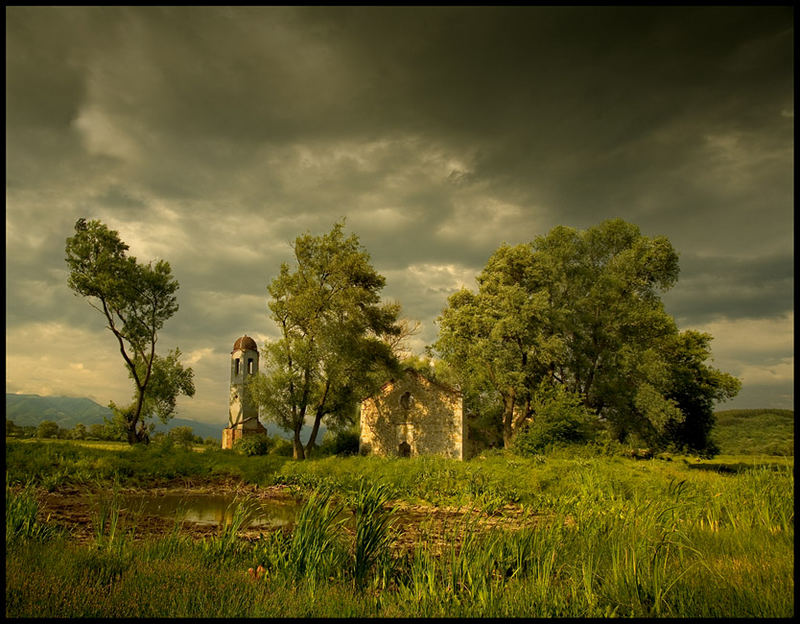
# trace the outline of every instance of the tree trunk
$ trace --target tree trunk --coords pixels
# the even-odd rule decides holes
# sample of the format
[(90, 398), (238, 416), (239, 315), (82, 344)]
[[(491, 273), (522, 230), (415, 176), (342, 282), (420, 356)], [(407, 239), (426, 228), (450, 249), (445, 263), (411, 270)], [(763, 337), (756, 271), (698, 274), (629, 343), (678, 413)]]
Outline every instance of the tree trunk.
[(300, 439), (300, 429), (296, 428), (294, 431), (293, 444), (293, 458), (297, 460), (305, 460), (305, 454), (303, 445)]
[(503, 429), (503, 442), (504, 448), (510, 448), (513, 434), (512, 426), (513, 418), (513, 410), (515, 399), (514, 391), (504, 396)]
[(318, 412), (315, 416), (314, 422), (310, 436), (309, 440), (305, 448), (306, 454), (308, 454), (313, 450), (320, 425), (322, 414)]

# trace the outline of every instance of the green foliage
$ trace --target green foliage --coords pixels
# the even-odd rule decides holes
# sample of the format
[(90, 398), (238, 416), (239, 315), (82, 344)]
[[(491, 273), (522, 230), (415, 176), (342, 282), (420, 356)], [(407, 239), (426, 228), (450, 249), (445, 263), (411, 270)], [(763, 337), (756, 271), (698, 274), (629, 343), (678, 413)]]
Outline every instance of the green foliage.
[(330, 492), (313, 491), (298, 513), (291, 539), (286, 542), (286, 548), (279, 559), (273, 559), (273, 563), (276, 567), (275, 572), (287, 576), (293, 583), (304, 579), (314, 585), (316, 581), (338, 574), (341, 570), (346, 554), (340, 539), (339, 530), (343, 521), (341, 517), (343, 506), (332, 503)]
[[(165, 425), (174, 414), (176, 406), (177, 398), (181, 395), (192, 397), (195, 392), (193, 378), (194, 374), (192, 368), (184, 368), (180, 361), (181, 353), (179, 347), (169, 352), (166, 357), (155, 355), (153, 359), (148, 387), (142, 409), (141, 417), (147, 419), (156, 417)], [(147, 373), (142, 366), (139, 376), (143, 376)]]
[(82, 423), (77, 423), (71, 431), (69, 436), (71, 439), (82, 440), (86, 439), (88, 435), (87, 427)]
[(41, 422), (37, 428), (37, 437), (42, 438), (53, 438), (58, 437), (59, 429), (58, 425), (55, 422), (46, 420)]
[[(527, 244), (498, 247), (478, 278), (478, 293), (464, 289), (452, 295), (440, 318), (440, 335), (434, 347), (457, 373), (465, 390), (465, 400), (490, 400), (502, 407), (503, 444), (508, 448), (512, 435), (531, 414), (533, 394), (542, 381), (559, 384), (582, 397), (585, 404), (606, 420), (619, 441), (636, 436), (655, 448), (671, 447), (712, 455), (715, 451), (710, 439), (714, 403), (735, 396), (740, 385), (736, 378), (705, 365), (710, 356), (709, 335), (690, 331), (679, 333), (673, 319), (665, 312), (658, 294), (676, 284), (678, 273), (678, 256), (665, 237), (644, 237), (636, 226), (614, 218), (582, 232), (561, 226)], [(492, 413), (484, 408), (477, 413)]]
[(6, 530), (6, 546), (13, 544), (19, 540), (30, 539), (49, 539), (56, 535), (57, 531), (45, 521), (43, 524), (38, 518), (39, 503), (31, 483), (27, 483), (24, 487), (16, 491), (9, 487), (8, 475), (6, 481), (5, 504)]
[(771, 455), (794, 456), (794, 410), (770, 409), (719, 410), (715, 415), (715, 427), (712, 434), (714, 440), (719, 447), (721, 453), (733, 455)]
[(194, 435), (191, 427), (185, 426), (179, 426), (171, 429), (167, 435), (176, 443), (188, 448), (190, 448), (194, 442)]
[(127, 256), (128, 245), (121, 241), (118, 234), (99, 221), (81, 218), (75, 224), (75, 234), (66, 240), (66, 260), (69, 270), (68, 285), (76, 294), (87, 298), (92, 306), (103, 314), (115, 339), (135, 388), (133, 403), (128, 407), (110, 406), (116, 415), (124, 417), (127, 440), (131, 443), (147, 441), (149, 432), (145, 420), (155, 412), (164, 422), (171, 415), (177, 394), (194, 395), (191, 369), (184, 370), (178, 361), (180, 353), (176, 348), (164, 359), (155, 354), (157, 334), (178, 309), (176, 293), (179, 285), (172, 275), (169, 263), (163, 260), (140, 265), (133, 256)]
[(440, 333), (436, 348), (456, 374), (461, 386), (471, 395), (495, 396), (503, 405), (502, 417), (504, 445), (510, 444), (513, 429), (519, 426), (527, 414), (518, 408), (526, 404), (531, 391), (552, 367), (558, 354), (562, 349), (561, 340), (556, 334), (542, 331), (548, 304), (546, 296), (536, 290), (533, 251), (530, 245), (502, 245), (490, 258), (477, 280), (479, 285), (478, 294), (463, 288), (448, 299), (448, 306), (439, 318)]
[(245, 436), (236, 441), (232, 449), (244, 455), (249, 456), (264, 455), (268, 453), (272, 444), (272, 439), (267, 435), (263, 434)]
[[(325, 494), (309, 496), (305, 516), (290, 533), (273, 532), (253, 542), (229, 537), (240, 531), (224, 528), (216, 537), (195, 541), (172, 535), (101, 549), (72, 542), (23, 540), (7, 553), (6, 615), (10, 616), (119, 617), (255, 617), (323, 616), (402, 617), (715, 617), (788, 617), (793, 614), (794, 561), (792, 471), (749, 470), (733, 477), (687, 469), (686, 465), (650, 464), (647, 470), (631, 471), (630, 460), (553, 460), (553, 466), (517, 457), (514, 473), (556, 477), (545, 489), (545, 507), (514, 530), (484, 524), (479, 518), (423, 523), (412, 547), (400, 546), (397, 533), (372, 525), (374, 563), (357, 583), (357, 535), (344, 532), (338, 509)], [(362, 482), (361, 506), (379, 512), (373, 519), (386, 519), (388, 510), (368, 495), (381, 489)], [(482, 470), (491, 482), (510, 460), (506, 454), (502, 464), (484, 460)], [(348, 458), (349, 469), (374, 471), (377, 463)], [(424, 467), (433, 477), (448, 466), (427, 462)], [(245, 570), (258, 564), (267, 570), (256, 579)], [(314, 461), (292, 464), (292, 468), (306, 470)]]
[[(570, 449), (527, 458), (496, 450), (464, 463), (438, 458), (331, 457), (303, 462), (285, 462), (276, 468), (294, 482), (307, 501), (293, 530), (271, 532), (256, 540), (242, 539), (248, 505), (214, 536), (198, 540), (182, 534), (177, 526), (165, 536), (127, 539), (121, 523), (109, 543), (113, 505), (108, 506), (100, 543), (81, 544), (75, 540), (18, 537), (6, 546), (6, 617), (15, 617), (425, 617), (555, 617), (788, 618), (794, 614), (794, 462), (782, 458), (783, 468), (768, 466), (754, 456), (736, 474), (714, 471), (717, 460), (636, 461), (588, 454), (576, 458)], [(9, 467), (19, 472), (19, 448), (36, 449), (25, 458), (55, 470), (56, 460), (100, 459), (115, 456), (139, 457), (138, 463), (160, 464), (169, 456), (195, 456), (214, 465), (256, 466), (260, 472), (275, 456), (245, 457), (222, 451), (191, 453), (177, 449), (163, 456), (151, 446), (104, 455), (71, 442), (10, 442)], [(496, 500), (494, 516), (464, 514), (460, 520), (441, 508), (479, 509), (477, 500)], [(349, 518), (338, 499), (353, 507), (355, 525), (341, 522)], [(416, 516), (406, 516), (401, 501), (415, 504)], [(246, 570), (261, 564), (267, 570), (257, 578)], [(417, 506), (422, 498), (437, 502), (439, 509)], [(407, 529), (415, 529), (412, 544), (400, 538)], [(30, 504), (17, 517), (36, 518)], [(29, 502), (36, 498), (28, 485)]]
[(393, 510), (385, 506), (389, 500), (391, 493), (386, 484), (369, 484), (365, 479), (361, 479), (355, 501), (355, 516), (356, 530), (354, 548), (353, 576), (357, 586), (363, 587), (370, 572), (377, 564), (379, 560), (389, 554), (393, 537), (390, 531)]
[[(205, 564), (217, 567), (234, 557), (243, 550), (244, 545), (238, 538), (239, 532), (245, 528), (258, 510), (258, 502), (254, 497), (246, 496), (241, 499), (237, 498), (232, 501), (226, 510), (225, 517), (231, 517), (230, 521), (219, 526), (217, 535), (210, 538), (204, 538), (201, 543), (202, 553)], [(229, 515), (228, 511), (233, 511)]]
[(291, 457), (293, 453), (293, 446), (292, 442), (283, 437), (274, 434), (271, 438), (271, 442), (270, 453), (278, 456)]
[[(314, 432), (324, 417), (332, 425), (345, 426), (353, 421), (355, 404), (385, 382), (386, 371), (396, 367), (396, 359), (385, 339), (401, 332), (396, 322), (400, 307), (396, 304), (381, 304), (379, 293), (386, 282), (369, 263), (369, 256), (361, 247), (356, 236), (344, 237), (342, 223), (336, 223), (330, 233), (317, 237), (307, 234), (298, 237), (293, 245), (296, 264), (294, 271), (284, 262), (279, 273), (269, 286), (271, 316), (280, 331), (281, 339), (267, 343), (262, 354), (262, 374), (253, 378), (249, 389), (268, 417), (287, 431), (298, 434), (307, 417), (313, 419)], [(296, 436), (293, 451), (296, 458), (302, 459), (316, 444), (313, 432), (305, 449)]]
[(563, 386), (549, 386), (542, 384), (534, 395), (532, 402), (532, 418), (514, 438), (513, 449), (520, 455), (537, 455), (553, 445), (587, 442), (592, 439), (597, 418), (584, 406), (579, 396), (566, 390)]
[(319, 448), (320, 454), (325, 455), (339, 455), (344, 456), (357, 454), (359, 450), (359, 432), (356, 426), (350, 428), (337, 431), (331, 430), (327, 431)]

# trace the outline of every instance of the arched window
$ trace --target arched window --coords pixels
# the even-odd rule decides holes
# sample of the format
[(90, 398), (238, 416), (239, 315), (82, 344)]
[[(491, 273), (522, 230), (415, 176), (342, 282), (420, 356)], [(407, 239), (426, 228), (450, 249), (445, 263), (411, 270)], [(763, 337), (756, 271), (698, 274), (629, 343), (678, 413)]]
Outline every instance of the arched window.
[(235, 360), (235, 375), (237, 375), (239, 374), (240, 366), (240, 360), (241, 359), (237, 358)]
[(248, 358), (248, 374), (253, 374), (253, 360), (252, 358)]
[(413, 402), (413, 398), (410, 392), (405, 392), (400, 398), (399, 402), (402, 409), (406, 411), (410, 410)]

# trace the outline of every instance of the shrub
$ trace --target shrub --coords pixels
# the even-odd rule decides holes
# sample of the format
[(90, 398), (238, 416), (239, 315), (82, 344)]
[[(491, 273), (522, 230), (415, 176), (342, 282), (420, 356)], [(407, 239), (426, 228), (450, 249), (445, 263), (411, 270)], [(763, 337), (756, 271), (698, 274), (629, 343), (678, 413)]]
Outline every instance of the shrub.
[(232, 447), (235, 451), (248, 456), (255, 456), (268, 454), (272, 441), (269, 436), (262, 434), (245, 436), (236, 441)]
[(175, 441), (175, 443), (190, 448), (194, 441), (194, 435), (191, 427), (185, 426), (177, 426), (170, 430), (167, 435)]
[(276, 435), (271, 438), (272, 447), (271, 448), (271, 454), (291, 457), (293, 454), (293, 445), (291, 441), (277, 435)]
[(550, 446), (586, 442), (593, 438), (593, 416), (583, 405), (579, 396), (559, 386), (555, 388), (540, 387), (533, 398), (533, 420), (529, 422), (515, 436), (513, 444), (515, 452), (521, 455), (531, 455), (539, 453)]
[(338, 431), (339, 432), (328, 431), (325, 435), (320, 448), (321, 454), (326, 455), (338, 455), (345, 456), (358, 454), (359, 448), (359, 432), (353, 429)]

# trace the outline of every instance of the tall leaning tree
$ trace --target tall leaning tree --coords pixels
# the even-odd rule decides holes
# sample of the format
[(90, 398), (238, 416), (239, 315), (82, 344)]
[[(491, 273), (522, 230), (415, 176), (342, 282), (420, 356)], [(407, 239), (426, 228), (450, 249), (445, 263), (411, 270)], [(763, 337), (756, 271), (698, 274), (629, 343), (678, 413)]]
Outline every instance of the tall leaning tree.
[[(301, 235), (294, 242), (295, 268), (283, 262), (279, 274), (268, 286), (270, 316), (277, 326), (281, 338), (265, 343), (262, 373), (253, 379), (250, 390), (266, 417), (293, 434), (293, 454), (295, 459), (303, 459), (314, 446), (323, 418), (329, 426), (345, 426), (353, 420), (358, 402), (375, 391), (391, 375), (397, 373), (398, 361), (392, 351), (392, 338), (399, 335), (401, 328), (398, 324), (399, 304), (383, 303), (379, 295), (386, 281), (370, 264), (370, 258), (355, 235), (345, 237), (342, 223), (336, 223), (329, 233), (321, 236)], [(311, 423), (309, 440), (303, 445), (300, 434), (305, 422)]]
[(69, 268), (68, 285), (76, 294), (87, 298), (90, 305), (105, 316), (108, 328), (114, 336), (128, 373), (133, 381), (135, 389), (132, 403), (121, 407), (111, 402), (109, 406), (114, 412), (115, 420), (123, 429), (130, 444), (148, 442), (152, 426), (148, 421), (157, 415), (164, 423), (173, 416), (178, 395), (194, 396), (193, 369), (183, 367), (180, 361), (180, 351), (176, 348), (163, 357), (156, 353), (159, 329), (178, 311), (176, 292), (180, 286), (172, 274), (169, 263), (163, 260), (143, 264), (127, 254), (129, 246), (120, 239), (119, 234), (98, 220), (80, 218), (75, 225), (75, 234), (66, 240), (66, 261)]

